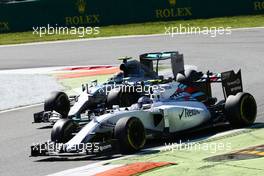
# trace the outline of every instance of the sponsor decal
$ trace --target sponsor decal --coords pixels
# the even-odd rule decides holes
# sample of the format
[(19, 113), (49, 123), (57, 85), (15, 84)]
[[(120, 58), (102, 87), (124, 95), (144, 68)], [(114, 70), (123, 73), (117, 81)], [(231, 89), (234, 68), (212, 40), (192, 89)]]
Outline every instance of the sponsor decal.
[(190, 7), (178, 7), (177, 4), (177, 0), (166, 0), (166, 3), (169, 4), (170, 7), (169, 8), (157, 9), (155, 11), (156, 18), (161, 19), (173, 18), (178, 17), (185, 17), (192, 16), (192, 8)]
[(92, 24), (96, 24), (100, 23), (100, 15), (96, 14), (92, 14), (94, 15), (85, 15), (77, 16), (65, 17), (65, 21), (66, 25), (79, 25)]
[(238, 77), (236, 80), (229, 82), (227, 82), (228, 87), (229, 86), (240, 85), (241, 83), (241, 81)]
[(107, 144), (109, 145), (100, 146), (100, 151), (104, 151), (105, 150), (113, 148), (112, 147), (112, 145), (111, 144)]
[(86, 2), (83, 0), (77, 0), (76, 5), (79, 13), (82, 14), (85, 12), (86, 8)]
[(77, 5), (75, 7), (76, 9), (80, 15), (72, 16), (65, 17), (65, 21), (66, 25), (83, 25), (96, 24), (100, 23), (100, 15), (98, 14), (87, 14), (87, 1), (83, 0), (77, 0), (75, 4)]
[(183, 109), (181, 113), (179, 115), (179, 119), (182, 119), (182, 117), (184, 113), (185, 109)]
[(0, 33), (2, 31), (6, 31), (10, 30), (9, 25), (9, 23), (4, 21), (0, 21)]
[(254, 10), (256, 11), (260, 11), (264, 10), (264, 1), (254, 1)]
[(168, 0), (170, 5), (173, 6), (175, 6), (177, 1), (178, 0)]
[(188, 118), (194, 116), (201, 113), (199, 112), (201, 111), (194, 109), (185, 109), (185, 107), (179, 115), (179, 119), (181, 120), (183, 118)]

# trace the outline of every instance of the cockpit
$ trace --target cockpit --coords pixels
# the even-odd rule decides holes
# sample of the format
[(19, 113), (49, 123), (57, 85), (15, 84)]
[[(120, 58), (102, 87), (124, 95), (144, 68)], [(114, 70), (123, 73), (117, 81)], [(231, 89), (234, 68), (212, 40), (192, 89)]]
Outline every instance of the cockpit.
[(137, 103), (136, 103), (132, 105), (130, 110), (134, 110), (147, 109), (151, 108), (151, 106), (153, 102), (153, 100), (146, 96), (142, 96), (144, 97), (139, 98)]

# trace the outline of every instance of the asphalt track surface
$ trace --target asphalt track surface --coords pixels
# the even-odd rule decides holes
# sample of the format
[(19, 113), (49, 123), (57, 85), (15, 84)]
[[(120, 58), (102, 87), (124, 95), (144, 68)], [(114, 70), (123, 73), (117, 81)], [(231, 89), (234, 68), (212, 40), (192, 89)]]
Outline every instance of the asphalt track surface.
[[(122, 56), (137, 56), (142, 53), (148, 52), (178, 50), (185, 55), (185, 64), (197, 65), (199, 69), (205, 71), (209, 69), (218, 72), (234, 69), (242, 69), (244, 89), (254, 95), (257, 101), (258, 107), (258, 122), (264, 122), (264, 67), (264, 29), (254, 29), (250, 30), (243, 30), (233, 31), (232, 35), (213, 38), (206, 36), (182, 35), (173, 38), (166, 36), (143, 37), (84, 41), (49, 44), (2, 47), (0, 47), (0, 59), (1, 63), (0, 68), (5, 69), (69, 65), (109, 64), (118, 63), (114, 58)], [(34, 143), (48, 140), (50, 135), (50, 128), (40, 128), (46, 126), (42, 124), (31, 124), (32, 120), (32, 114), (42, 109), (40, 106), (2, 113), (0, 115), (0, 175), (6, 176), (13, 175), (44, 175), (49, 174), (67, 169), (85, 165), (92, 162), (96, 162), (96, 160), (73, 161), (38, 161), (42, 158), (29, 158), (29, 146)], [(220, 91), (216, 91), (215, 94), (220, 94)]]

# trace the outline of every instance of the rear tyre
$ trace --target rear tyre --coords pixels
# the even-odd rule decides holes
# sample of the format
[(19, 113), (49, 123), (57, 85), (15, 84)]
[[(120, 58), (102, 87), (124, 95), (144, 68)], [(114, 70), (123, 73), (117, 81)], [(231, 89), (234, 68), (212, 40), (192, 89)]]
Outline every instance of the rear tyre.
[(108, 108), (112, 108), (113, 105), (120, 105), (120, 100), (119, 98), (120, 90), (119, 88), (115, 88), (113, 89), (108, 93), (106, 101), (106, 104)]
[(54, 125), (52, 129), (51, 136), (51, 141), (58, 143), (65, 143), (69, 141), (73, 136), (73, 132), (74, 134), (77, 130), (78, 126), (73, 120), (69, 119), (59, 119)]
[(228, 120), (233, 127), (237, 128), (244, 127), (252, 125), (255, 121), (257, 113), (257, 107), (256, 102), (254, 98), (251, 94), (242, 92), (240, 92), (234, 96), (232, 95), (227, 98), (225, 105), (225, 114)]
[(117, 140), (118, 138), (120, 148), (120, 152), (123, 154), (126, 154), (133, 153), (140, 150), (140, 149), (144, 147), (146, 140), (146, 135), (144, 126), (141, 121), (141, 120), (135, 117), (126, 117), (118, 120), (118, 121), (116, 124), (114, 131), (114, 135)]
[(185, 72), (185, 74), (187, 81), (192, 82), (194, 82), (198, 80), (202, 77), (202, 73), (195, 71), (197, 70), (187, 69)]
[(184, 75), (183, 73), (178, 73), (176, 79), (179, 82), (183, 83), (194, 82), (198, 80), (202, 77), (203, 73), (202, 72), (198, 72), (195, 70), (191, 69), (187, 69), (184, 71)]
[(52, 111), (54, 110), (62, 115), (62, 118), (67, 118), (70, 108), (70, 102), (68, 97), (66, 93), (62, 92), (52, 92), (51, 96), (46, 100), (45, 99), (44, 106), (44, 111)]

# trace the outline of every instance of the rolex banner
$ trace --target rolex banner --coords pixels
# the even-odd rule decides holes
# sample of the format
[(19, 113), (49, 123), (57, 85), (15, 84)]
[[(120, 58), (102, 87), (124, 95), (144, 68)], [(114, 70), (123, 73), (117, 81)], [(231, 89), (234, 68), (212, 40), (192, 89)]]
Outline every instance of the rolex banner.
[(227, 0), (106, 0), (28, 0), (11, 2), (7, 1), (0, 1), (0, 33), (15, 31), (23, 31), (32, 30), (33, 27), (50, 25), (55, 26), (97, 26), (143, 22), (175, 20), (184, 19), (206, 18), (228, 16), (258, 14), (264, 13), (264, 0), (237, 0), (233, 1)]

